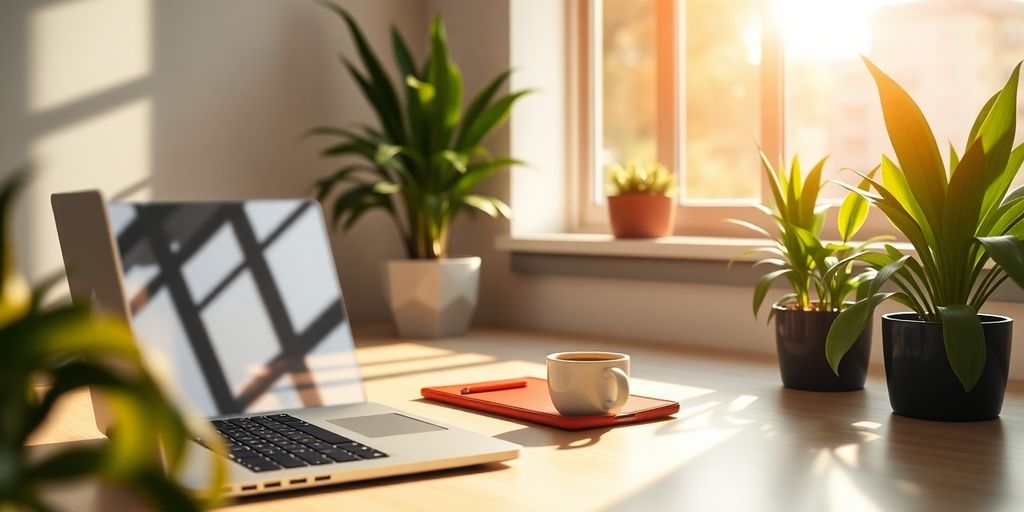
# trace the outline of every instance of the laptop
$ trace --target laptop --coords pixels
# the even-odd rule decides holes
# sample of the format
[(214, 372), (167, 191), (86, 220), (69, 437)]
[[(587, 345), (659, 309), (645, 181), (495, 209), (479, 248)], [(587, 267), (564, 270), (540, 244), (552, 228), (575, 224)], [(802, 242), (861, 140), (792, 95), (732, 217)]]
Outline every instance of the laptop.
[[(105, 203), (98, 191), (53, 194), (51, 201), (72, 297), (129, 320), (147, 363), (167, 382), (172, 394), (209, 418), (229, 448), (227, 496), (243, 496), (517, 459), (520, 446), (367, 401), (355, 356), (353, 339), (320, 204), (310, 200), (253, 200), (230, 202)], [(213, 454), (198, 438), (191, 446), (183, 483), (198, 491), (206, 487)], [(100, 395), (92, 394), (96, 424), (105, 433), (113, 420)]]

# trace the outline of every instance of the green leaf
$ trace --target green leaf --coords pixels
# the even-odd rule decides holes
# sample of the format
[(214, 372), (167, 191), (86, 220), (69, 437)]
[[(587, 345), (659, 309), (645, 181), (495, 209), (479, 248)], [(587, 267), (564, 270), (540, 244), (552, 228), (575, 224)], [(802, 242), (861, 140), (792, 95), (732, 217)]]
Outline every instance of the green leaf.
[(181, 485), (164, 477), (158, 470), (151, 469), (142, 472), (137, 476), (138, 486), (142, 489), (150, 504), (156, 510), (167, 512), (199, 512), (203, 509), (194, 501), (191, 493)]
[(364, 164), (353, 164), (342, 168), (330, 175), (317, 181), (315, 186), (317, 190), (317, 200), (321, 202), (326, 199), (337, 185), (350, 181), (355, 181), (356, 173), (372, 171), (375, 169)]
[(1005, 235), (1003, 236), (982, 237), (976, 238), (985, 249), (986, 253), (1020, 287), (1024, 287), (1024, 241), (1015, 236)]
[(406, 77), (406, 83), (409, 88), (416, 92), (416, 98), (421, 108), (430, 104), (436, 95), (436, 89), (429, 83), (421, 81), (411, 75)]
[(942, 217), (940, 247), (941, 253), (951, 261), (962, 261), (971, 243), (978, 227), (985, 190), (985, 154), (980, 141), (976, 141), (964, 155), (956, 173), (952, 177), (947, 192), (946, 207)]
[(362, 157), (372, 161), (376, 158), (376, 146), (366, 144), (361, 141), (347, 141), (328, 147), (321, 152), (321, 156), (328, 157), (346, 156), (346, 155)]
[(798, 156), (794, 155), (788, 179), (787, 198), (785, 213), (783, 217), (791, 223), (803, 227), (801, 221), (798, 197), (801, 195), (801, 174)]
[(826, 337), (825, 352), (826, 358), (835, 375), (839, 375), (838, 369), (842, 359), (860, 336), (870, 320), (876, 306), (896, 293), (876, 293), (856, 302), (841, 312), (833, 322)]
[(456, 149), (463, 150), (478, 145), (486, 135), (507, 118), (514, 103), (524, 96), (532, 93), (532, 90), (523, 90), (506, 95), (488, 107), (465, 129), (465, 133)]
[(507, 70), (500, 74), (479, 92), (468, 107), (462, 120), (462, 125), (454, 147), (460, 148), (464, 147), (465, 133), (469, 126), (473, 124), (491, 101), (497, 92), (509, 77), (511, 70)]
[(953, 371), (961, 383), (965, 391), (969, 392), (977, 383), (984, 369), (986, 356), (985, 338), (980, 319), (976, 311), (971, 306), (965, 305), (938, 306), (942, 322), (944, 343), (948, 360)]
[(975, 140), (982, 125), (985, 121), (992, 107), (997, 99), (1000, 95), (1001, 91), (998, 91), (989, 98), (977, 115), (969, 134), (965, 147), (969, 147)]
[(526, 165), (522, 161), (509, 158), (497, 158), (474, 162), (470, 163), (464, 173), (455, 174), (452, 178), (451, 190), (453, 196), (461, 196), (472, 192), (482, 181), (490, 176), (498, 170), (517, 165)]
[(0, 190), (0, 328), (20, 318), (30, 310), (33, 302), (30, 287), (16, 267), (15, 260), (15, 251), (10, 244), (12, 235), (11, 230), (12, 224), (10, 217), (13, 203), (17, 194), (24, 186), (28, 178), (28, 170), (23, 168), (16, 171), (4, 181)]
[(373, 192), (379, 194), (393, 194), (399, 192), (401, 189), (401, 185), (397, 183), (382, 180), (374, 184), (373, 188)]
[(388, 163), (404, 149), (401, 146), (381, 143), (377, 147), (374, 156), (374, 162), (379, 165), (383, 165)]
[(506, 218), (511, 218), (512, 213), (510, 207), (502, 201), (494, 197), (484, 196), (473, 194), (469, 194), (462, 198), (462, 202), (487, 214), (492, 217), (496, 217), (500, 216)]
[(1016, 128), (1018, 84), (1021, 64), (1017, 64), (1007, 82), (998, 95), (978, 132), (977, 136), (984, 148), (986, 162), (985, 171), (985, 195), (982, 212), (986, 213), (1002, 200), (1016, 173), (1016, 169), (1009, 170), (1007, 162), (1012, 150)]
[(794, 271), (788, 268), (773, 271), (768, 273), (761, 277), (755, 287), (752, 305), (754, 317), (757, 318), (759, 310), (772, 283), (777, 279)]
[(821, 186), (821, 178), (823, 170), (827, 157), (824, 157), (817, 162), (807, 176), (801, 192), (800, 205), (800, 225), (804, 227), (813, 229), (815, 212), (815, 208)]
[(723, 221), (746, 228), (767, 238), (772, 238), (771, 234), (767, 231), (759, 226), (749, 222), (737, 219), (728, 218)]
[[(843, 242), (849, 242), (863, 225), (867, 218), (870, 205), (866, 199), (859, 194), (850, 192), (844, 200), (838, 212), (838, 225), (839, 233)], [(866, 180), (862, 180), (860, 188), (866, 191), (869, 184)]]
[(764, 151), (759, 149), (759, 154), (762, 166), (775, 202), (776, 210), (780, 212), (786, 207), (786, 201), (779, 175), (773, 167)]
[(881, 101), (883, 115), (891, 143), (911, 189), (931, 225), (938, 226), (942, 220), (947, 186), (945, 169), (932, 131), (920, 109), (907, 92), (868, 59), (863, 58), (876, 83)]
[(469, 156), (465, 154), (450, 150), (441, 151), (442, 158), (450, 164), (458, 173), (465, 173), (468, 169), (467, 165), (469, 160)]
[(321, 0), (318, 3), (341, 17), (347, 25), (363, 64), (369, 75), (370, 81), (358, 74), (353, 66), (349, 66), (351, 72), (360, 77), (357, 81), (365, 82), (366, 88), (373, 90), (376, 101), (371, 100), (384, 127), (394, 142), (403, 143), (406, 139), (403, 122), (401, 116), (397, 96), (393, 85), (366, 39), (362, 31), (352, 16), (343, 8), (329, 1)]
[(5, 348), (7, 358), (0, 358), (0, 369), (16, 361), (22, 365), (32, 365), (63, 360), (72, 355), (91, 356), (123, 357), (130, 361), (138, 361), (138, 353), (131, 332), (123, 322), (107, 316), (97, 316), (86, 307), (64, 306), (39, 315), (25, 318), (6, 327), (3, 332), (12, 339), (19, 339), (23, 342)]
[(345, 192), (335, 200), (332, 213), (332, 224), (336, 227), (344, 215), (351, 213), (353, 209), (360, 205), (369, 197), (375, 194), (374, 188), (376, 184), (366, 184), (354, 187)]
[(779, 267), (784, 267), (789, 264), (785, 261), (778, 258), (766, 258), (756, 261), (750, 266), (757, 267), (763, 265), (769, 265)]
[(61, 451), (37, 463), (28, 470), (24, 478), (29, 481), (38, 480), (62, 481), (99, 473), (103, 469), (107, 459), (107, 453), (103, 448), (89, 447), (79, 447)]

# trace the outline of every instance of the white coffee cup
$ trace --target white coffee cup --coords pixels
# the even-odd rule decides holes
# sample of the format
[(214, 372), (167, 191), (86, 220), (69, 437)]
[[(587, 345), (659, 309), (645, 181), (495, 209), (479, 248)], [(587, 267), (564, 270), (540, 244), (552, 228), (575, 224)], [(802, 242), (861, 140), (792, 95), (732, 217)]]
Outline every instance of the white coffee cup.
[(614, 415), (624, 406), (630, 396), (628, 375), (630, 370), (630, 358), (627, 354), (608, 352), (581, 351), (554, 353), (547, 356), (547, 368), (549, 393), (555, 408), (566, 416)]

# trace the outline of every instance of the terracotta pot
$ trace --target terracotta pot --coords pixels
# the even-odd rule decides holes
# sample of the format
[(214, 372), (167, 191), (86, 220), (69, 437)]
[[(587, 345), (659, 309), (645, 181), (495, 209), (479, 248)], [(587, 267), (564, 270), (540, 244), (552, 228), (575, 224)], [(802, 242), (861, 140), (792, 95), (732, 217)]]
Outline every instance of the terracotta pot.
[(608, 202), (611, 226), (614, 236), (618, 238), (652, 238), (670, 235), (674, 228), (676, 205), (675, 198), (663, 195), (641, 194), (626, 194), (608, 197)]

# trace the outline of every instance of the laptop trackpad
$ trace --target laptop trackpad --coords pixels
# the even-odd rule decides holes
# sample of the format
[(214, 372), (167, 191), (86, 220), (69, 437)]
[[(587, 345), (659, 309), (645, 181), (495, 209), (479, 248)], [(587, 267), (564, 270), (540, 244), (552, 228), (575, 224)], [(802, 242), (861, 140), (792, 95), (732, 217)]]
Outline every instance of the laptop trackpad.
[(327, 421), (342, 428), (354, 431), (362, 435), (373, 438), (445, 430), (446, 428), (394, 413), (387, 413), (378, 415), (333, 419)]

